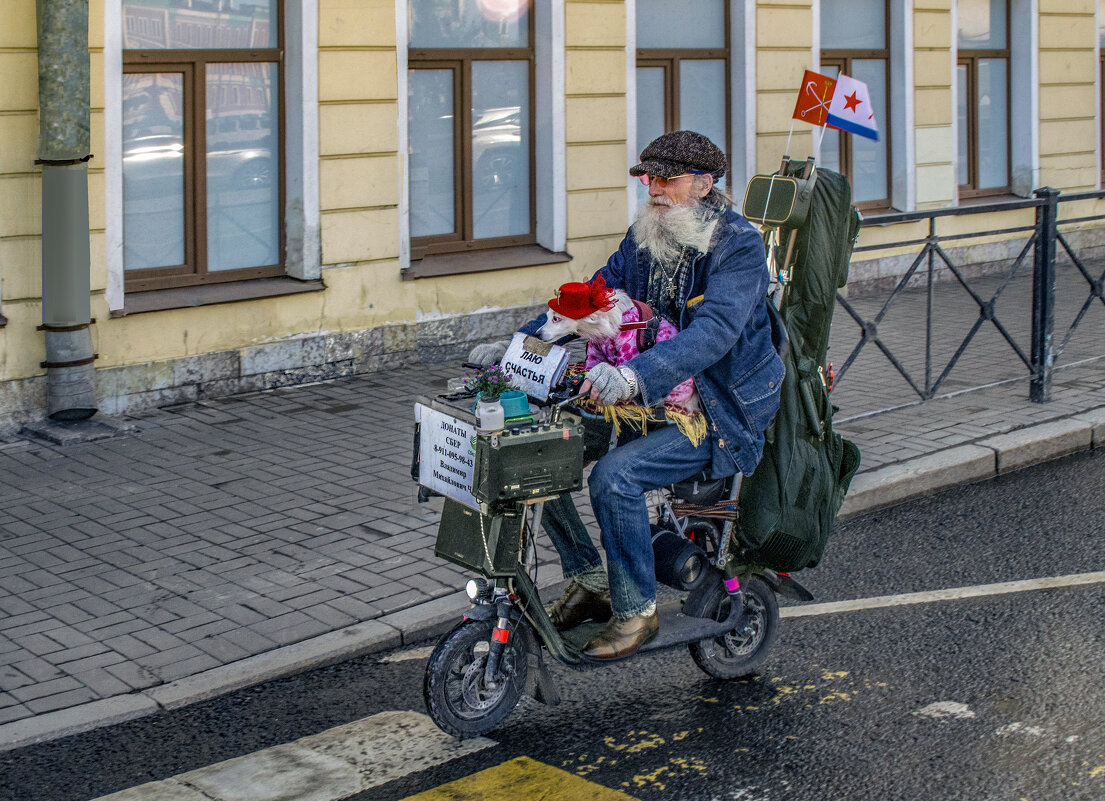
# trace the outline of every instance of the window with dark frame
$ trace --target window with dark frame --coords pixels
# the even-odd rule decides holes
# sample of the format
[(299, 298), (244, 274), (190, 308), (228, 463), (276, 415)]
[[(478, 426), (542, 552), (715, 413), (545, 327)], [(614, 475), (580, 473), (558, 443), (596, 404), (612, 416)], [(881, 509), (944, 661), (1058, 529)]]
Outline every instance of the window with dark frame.
[(536, 190), (534, 132), (534, 20), (530, 1), (490, 4), (409, 0), (408, 117), (411, 261), (432, 255), (469, 252), (536, 244)]
[(887, 122), (890, 108), (889, 79), (889, 0), (862, 0), (859, 8), (854, 0), (823, 0), (821, 7), (821, 72), (832, 77), (842, 73), (865, 83), (868, 87), (880, 139), (875, 141), (828, 128), (824, 130), (820, 153), (820, 165), (840, 172), (852, 183), (854, 204), (862, 211), (884, 210), (891, 207), (890, 189), (891, 135)]
[(235, 0), (229, 3), (198, 0), (123, 0), (123, 82), (122, 93), (123, 261), (126, 292), (183, 287), (284, 275), (284, 224), (283, 30), (280, 0)]
[(730, 84), (729, 52), (730, 42), (729, 3), (724, 0), (686, 0), (677, 4), (666, 0), (636, 0), (636, 35), (637, 153), (641, 152), (648, 143), (664, 133), (679, 130), (694, 130), (708, 137), (729, 156)]
[[(1099, 94), (1100, 108), (1105, 111), (1105, 16), (1099, 10), (1098, 21), (1099, 59)], [(1102, 185), (1105, 186), (1105, 113), (1101, 113), (1099, 122), (1100, 128), (1100, 143), (1099, 160), (1101, 168), (1099, 179)]]
[(1008, 0), (959, 0), (957, 8), (958, 30), (957, 88), (958, 150), (957, 180), (960, 199), (1009, 193), (1011, 189), (1010, 135), (1009, 26)]

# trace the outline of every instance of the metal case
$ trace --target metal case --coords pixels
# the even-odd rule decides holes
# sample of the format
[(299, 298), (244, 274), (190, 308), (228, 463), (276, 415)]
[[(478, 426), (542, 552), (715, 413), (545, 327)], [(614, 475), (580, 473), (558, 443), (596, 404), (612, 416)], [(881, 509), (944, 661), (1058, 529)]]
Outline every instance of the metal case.
[(522, 519), (521, 513), (509, 514), (483, 515), (457, 502), (447, 498), (444, 503), (435, 551), (435, 555), (489, 577), (514, 577), (517, 568)]
[(475, 449), (475, 473), (473, 492), (477, 500), (489, 506), (501, 506), (504, 502), (521, 501), (556, 495), (581, 488), (584, 439), (584, 430), (577, 420), (569, 418), (555, 425), (544, 424), (505, 430), (495, 436), (478, 436)]
[(742, 213), (750, 221), (773, 227), (797, 228), (803, 224), (808, 214), (812, 198), (813, 180), (780, 175), (754, 175), (747, 186)]

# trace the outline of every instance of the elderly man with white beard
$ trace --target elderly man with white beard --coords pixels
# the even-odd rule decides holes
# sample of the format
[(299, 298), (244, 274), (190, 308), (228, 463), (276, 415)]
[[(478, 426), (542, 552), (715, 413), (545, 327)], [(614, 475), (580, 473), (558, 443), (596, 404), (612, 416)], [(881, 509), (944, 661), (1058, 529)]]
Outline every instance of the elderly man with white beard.
[[(594, 660), (615, 660), (630, 656), (657, 635), (656, 584), (646, 493), (706, 470), (712, 478), (751, 473), (761, 458), (765, 430), (776, 413), (785, 369), (773, 343), (772, 320), (767, 308), (768, 273), (763, 242), (755, 228), (732, 208), (714, 183), (726, 172), (726, 157), (707, 137), (692, 131), (675, 131), (651, 141), (629, 173), (647, 183), (649, 197), (618, 249), (599, 272), (609, 287), (625, 290), (632, 299), (643, 301), (678, 329), (679, 334), (640, 353), (620, 368), (600, 363), (589, 370), (581, 390), (603, 405), (638, 398), (643, 406), (657, 405), (677, 385), (693, 376), (709, 435), (696, 446), (672, 424), (632, 438), (625, 437), (594, 465), (588, 484), (607, 559), (606, 570), (568, 494), (546, 505), (545, 526), (563, 561), (565, 577), (571, 579), (563, 595), (549, 606), (549, 615), (560, 630), (590, 620), (609, 621), (586, 645), (583, 655)], [(477, 346), (469, 361), (487, 363), (502, 358), (506, 342)], [(545, 314), (520, 328), (530, 335), (545, 322)]]

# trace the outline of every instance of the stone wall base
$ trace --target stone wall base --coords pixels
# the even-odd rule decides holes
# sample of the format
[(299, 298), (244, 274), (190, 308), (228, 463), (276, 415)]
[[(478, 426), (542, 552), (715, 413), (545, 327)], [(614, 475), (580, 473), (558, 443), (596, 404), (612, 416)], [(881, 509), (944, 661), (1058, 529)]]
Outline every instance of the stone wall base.
[[(394, 325), (363, 331), (301, 336), (226, 351), (162, 361), (97, 369), (96, 376), (100, 412), (108, 416), (134, 414), (163, 406), (370, 373), (395, 368), (463, 361), (476, 343), (510, 336), (519, 326), (541, 312), (544, 306), (517, 308)], [(46, 410), (46, 376), (0, 382), (0, 433), (43, 418)]]

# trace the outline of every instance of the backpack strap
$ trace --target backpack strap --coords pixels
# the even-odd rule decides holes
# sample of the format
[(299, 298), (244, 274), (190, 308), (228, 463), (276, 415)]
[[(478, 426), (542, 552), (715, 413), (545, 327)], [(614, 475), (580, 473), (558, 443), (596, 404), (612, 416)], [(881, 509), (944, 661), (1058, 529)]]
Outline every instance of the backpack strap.
[(771, 331), (772, 343), (775, 349), (781, 357), (785, 357), (790, 349), (790, 343), (785, 323), (781, 314), (770, 296), (765, 299), (766, 308), (771, 326)]
[(642, 301), (633, 300), (634, 305), (638, 312), (639, 322), (623, 323), (620, 327), (621, 331), (637, 330), (636, 340), (638, 351), (643, 352), (655, 345), (660, 322), (660, 318), (654, 314), (650, 306)]

